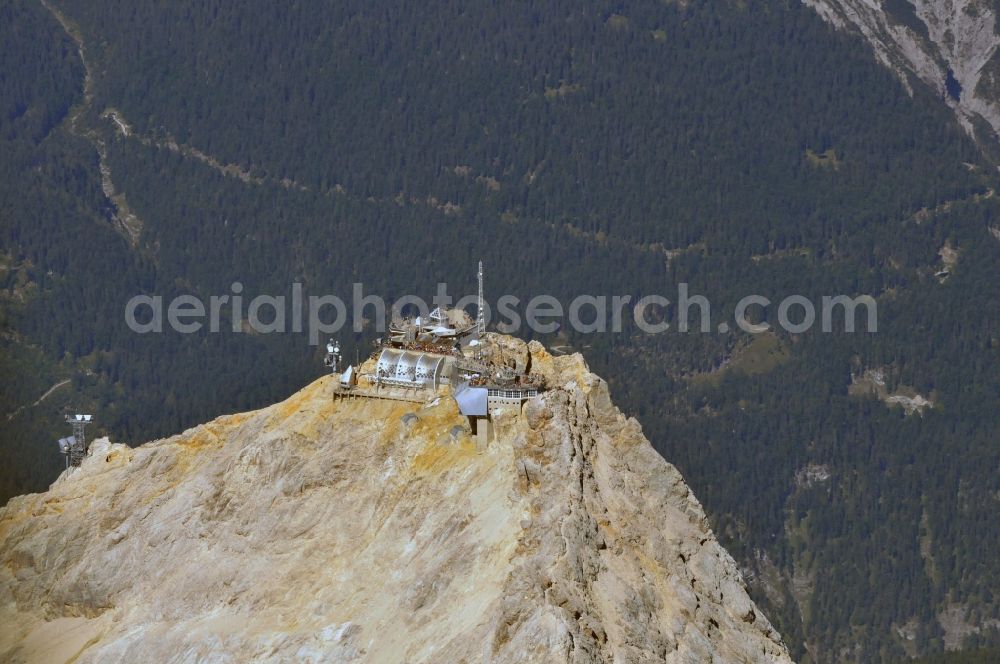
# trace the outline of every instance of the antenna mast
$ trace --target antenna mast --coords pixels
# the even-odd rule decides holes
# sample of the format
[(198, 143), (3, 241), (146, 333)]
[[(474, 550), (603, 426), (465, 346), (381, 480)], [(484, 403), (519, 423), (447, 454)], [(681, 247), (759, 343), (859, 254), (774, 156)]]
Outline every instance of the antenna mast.
[(332, 373), (336, 373), (339, 371), (341, 358), (340, 347), (339, 342), (331, 338), (328, 342), (326, 348), (327, 352), (324, 358), (324, 365), (330, 368)]
[(478, 304), (477, 327), (477, 338), (479, 341), (477, 348), (478, 357), (482, 358), (482, 344), (484, 340), (485, 334), (484, 300), (483, 279), (483, 264), (480, 259), (478, 266)]
[(87, 446), (85, 436), (85, 427), (92, 422), (92, 415), (88, 414), (66, 415), (65, 421), (72, 426), (73, 435), (58, 441), (61, 453), (65, 455), (67, 468), (80, 466), (87, 451)]

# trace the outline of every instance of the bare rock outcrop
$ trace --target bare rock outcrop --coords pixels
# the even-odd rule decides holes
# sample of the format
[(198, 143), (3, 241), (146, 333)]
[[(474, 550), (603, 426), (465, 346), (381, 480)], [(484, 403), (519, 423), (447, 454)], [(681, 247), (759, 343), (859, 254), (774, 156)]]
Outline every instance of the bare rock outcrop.
[(223, 417), (174, 437), (133, 448), (100, 441), (80, 469), (63, 475), (48, 492), (14, 498), (0, 513), (0, 658), (4, 661), (115, 661), (556, 662), (788, 662), (780, 637), (750, 600), (737, 566), (712, 535), (701, 507), (675, 468), (656, 455), (637, 423), (614, 408), (604, 381), (589, 372), (579, 356), (553, 358), (539, 345), (507, 341), (510, 350), (547, 377), (549, 388), (541, 396), (495, 416), (495, 438), (485, 450), (476, 447), (454, 402), (444, 396), (424, 406), (380, 399), (332, 400), (330, 378), (322, 378), (282, 403), (251, 413)]
[(983, 0), (898, 0), (879, 2), (868, 0), (802, 0), (837, 28), (856, 29), (871, 45), (879, 61), (898, 74), (909, 89), (911, 76), (921, 80), (941, 96), (955, 112), (960, 123), (972, 137), (995, 144), (1000, 136), (1000, 36), (997, 29), (997, 10), (994, 3)]

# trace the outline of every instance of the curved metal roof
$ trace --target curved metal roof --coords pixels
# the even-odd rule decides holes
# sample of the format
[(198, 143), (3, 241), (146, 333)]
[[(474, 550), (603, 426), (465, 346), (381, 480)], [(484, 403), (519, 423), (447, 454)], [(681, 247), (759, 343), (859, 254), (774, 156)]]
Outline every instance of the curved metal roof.
[(380, 381), (411, 386), (437, 386), (445, 357), (418, 352), (390, 349), (384, 349), (378, 359), (376, 369)]
[(377, 364), (376, 371), (379, 378), (395, 377), (397, 363), (402, 352), (390, 349), (384, 349), (380, 355)]
[(422, 354), (418, 359), (415, 368), (415, 379), (421, 382), (432, 382), (436, 383), (440, 375), (441, 369), (444, 361), (444, 357)]

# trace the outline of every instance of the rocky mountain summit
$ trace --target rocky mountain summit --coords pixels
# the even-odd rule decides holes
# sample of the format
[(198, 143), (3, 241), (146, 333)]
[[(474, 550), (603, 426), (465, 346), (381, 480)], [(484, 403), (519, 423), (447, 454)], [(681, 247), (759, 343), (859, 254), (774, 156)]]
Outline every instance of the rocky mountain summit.
[(502, 338), (502, 349), (544, 376), (550, 389), (521, 406), (497, 413), (493, 441), (478, 447), (447, 388), (425, 404), (377, 398), (331, 399), (333, 378), (322, 377), (285, 401), (259, 411), (225, 416), (176, 436), (132, 448), (98, 440), (80, 468), (64, 473), (46, 493), (16, 497), (0, 513), (0, 659), (8, 662), (229, 661), (444, 662), (790, 662), (780, 637), (748, 597), (740, 572), (708, 528), (704, 512), (676, 469), (655, 453), (636, 423), (612, 405), (606, 384), (576, 356), (552, 357), (538, 344)]
[(954, 111), (961, 125), (975, 138), (995, 145), (1000, 135), (1000, 34), (997, 24), (997, 8), (995, 3), (983, 0), (886, 0), (878, 3), (867, 0), (802, 0), (837, 28), (857, 30), (871, 45), (877, 58), (900, 77), (909, 89), (912, 77), (921, 80), (942, 97)]

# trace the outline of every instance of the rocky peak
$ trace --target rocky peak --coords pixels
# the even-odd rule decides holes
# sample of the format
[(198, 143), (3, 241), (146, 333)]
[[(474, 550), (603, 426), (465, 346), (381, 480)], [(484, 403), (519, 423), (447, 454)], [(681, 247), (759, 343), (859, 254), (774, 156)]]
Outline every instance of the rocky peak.
[(539, 345), (498, 337), (503, 352), (544, 374), (550, 389), (521, 406), (496, 413), (494, 440), (478, 447), (448, 390), (423, 405), (378, 398), (331, 399), (332, 377), (321, 378), (283, 402), (255, 412), (226, 416), (173, 437), (132, 448), (101, 441), (79, 469), (66, 473), (45, 493), (15, 497), (0, 513), (0, 657), (5, 661), (212, 661), (507, 662), (786, 662), (790, 660), (778, 634), (751, 601), (735, 563), (710, 532), (703, 510), (675, 468), (653, 451), (636, 421), (621, 414), (610, 400), (606, 383), (589, 371), (580, 356), (552, 357)]

